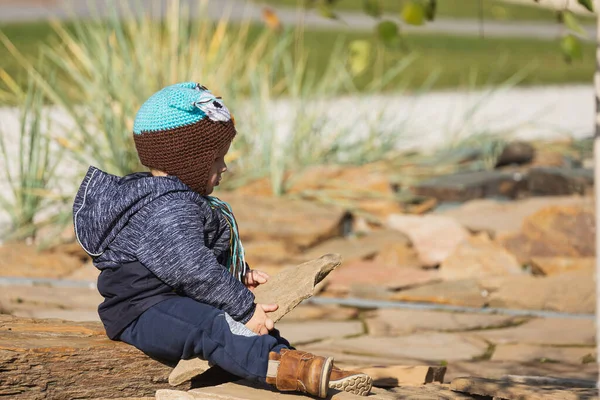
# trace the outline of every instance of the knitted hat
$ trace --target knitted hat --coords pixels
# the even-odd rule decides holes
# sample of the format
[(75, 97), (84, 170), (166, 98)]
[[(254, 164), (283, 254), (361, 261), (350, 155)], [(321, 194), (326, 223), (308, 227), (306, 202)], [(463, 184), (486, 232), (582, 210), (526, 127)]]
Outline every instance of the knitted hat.
[(195, 82), (186, 82), (172, 85), (164, 88), (153, 95), (140, 107), (134, 122), (134, 141), (141, 163), (147, 167), (157, 169), (177, 177), (183, 182), (202, 195), (206, 195), (206, 186), (208, 182), (210, 170), (218, 153), (229, 145), (236, 133), (233, 121), (229, 112), (220, 99), (216, 97), (205, 87)]

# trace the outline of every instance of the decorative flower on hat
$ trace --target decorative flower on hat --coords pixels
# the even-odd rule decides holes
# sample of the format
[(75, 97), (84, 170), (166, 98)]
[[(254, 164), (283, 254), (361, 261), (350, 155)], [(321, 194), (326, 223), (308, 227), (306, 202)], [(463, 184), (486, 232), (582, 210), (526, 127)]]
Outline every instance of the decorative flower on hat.
[(215, 96), (205, 87), (199, 84), (194, 88), (201, 93), (200, 98), (193, 104), (207, 115), (210, 120), (215, 121), (227, 122), (227, 121), (231, 120), (230, 112), (220, 99), (221, 98)]

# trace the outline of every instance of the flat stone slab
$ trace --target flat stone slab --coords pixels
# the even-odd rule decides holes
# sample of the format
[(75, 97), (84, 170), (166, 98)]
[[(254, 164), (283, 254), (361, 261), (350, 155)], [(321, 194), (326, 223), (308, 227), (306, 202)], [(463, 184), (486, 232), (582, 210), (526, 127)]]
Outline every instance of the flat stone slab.
[(380, 309), (375, 311), (366, 319), (369, 335), (374, 336), (395, 336), (427, 331), (462, 331), (480, 329), (487, 329), (495, 327), (502, 327), (514, 323), (519, 320), (511, 316), (497, 315), (457, 313), (421, 310)]
[(335, 305), (325, 305), (301, 304), (284, 316), (280, 321), (285, 322), (294, 322), (312, 320), (343, 321), (358, 318), (359, 313), (358, 309), (350, 307), (346, 307)]
[(311, 247), (327, 239), (345, 235), (349, 229), (348, 226), (350, 218), (347, 212), (337, 207), (327, 206), (304, 200), (293, 200), (274, 197), (249, 196), (238, 193), (227, 192), (220, 192), (219, 197), (228, 202), (236, 212), (236, 218), (239, 222), (241, 239), (247, 241), (275, 240), (283, 242), (290, 251), (300, 251)]
[(595, 347), (568, 347), (540, 346), (525, 344), (504, 344), (497, 345), (491, 358), (494, 361), (505, 361), (528, 362), (536, 361), (541, 362), (561, 362), (575, 364), (581, 364), (586, 359), (588, 363), (596, 359), (596, 351)]
[(490, 277), (479, 281), (480, 286), (490, 292), (487, 302), (490, 307), (523, 309), (546, 310), (575, 313), (594, 314), (596, 302), (596, 289), (592, 270), (580, 270), (547, 277), (525, 276)]
[(475, 236), (471, 236), (459, 244), (454, 250), (441, 264), (439, 270), (441, 278), (445, 280), (455, 280), (475, 278), (481, 279), (490, 276), (496, 276), (519, 275), (523, 274), (522, 268), (515, 257), (505, 249), (490, 239), (487, 233), (482, 233)]
[(583, 364), (570, 364), (547, 362), (549, 363), (529, 362), (501, 361), (485, 360), (483, 361), (457, 361), (448, 363), (448, 370), (445, 377), (446, 382), (450, 382), (457, 378), (468, 376), (476, 376), (495, 379), (500, 379), (508, 375), (537, 375), (542, 376), (584, 380), (593, 380), (597, 379), (598, 373), (598, 368), (595, 363)]
[(542, 318), (529, 321), (519, 326), (510, 328), (489, 330), (472, 333), (476, 336), (496, 344), (515, 344), (560, 345), (564, 346), (575, 345), (593, 346), (595, 343), (595, 323), (593, 320), (581, 319), (553, 318), (541, 319)]
[[(228, 383), (216, 386), (194, 389), (185, 392), (176, 390), (163, 389), (156, 392), (156, 400), (255, 400), (290, 399), (314, 399), (314, 397), (294, 392), (288, 392), (282, 393), (277, 391), (267, 384), (257, 384), (246, 381), (240, 381), (233, 383)], [(364, 399), (366, 397), (330, 389), (327, 398), (334, 400), (359, 400)], [(383, 389), (374, 388), (371, 393), (368, 399), (379, 400), (389, 400), (399, 398), (398, 396)]]
[(319, 244), (306, 251), (302, 256), (308, 260), (317, 258), (324, 254), (331, 253), (340, 254), (346, 263), (372, 258), (382, 251), (384, 248), (395, 245), (410, 246), (410, 242), (407, 236), (400, 232), (392, 230), (382, 230), (370, 233), (360, 237), (334, 238)]
[(593, 388), (575, 388), (561, 385), (557, 380), (554, 384), (544, 383), (537, 385), (530, 382), (526, 383), (520, 383), (514, 382), (508, 379), (496, 380), (481, 378), (467, 377), (469, 378), (459, 378), (452, 381), (451, 385), (451, 389), (455, 391), (482, 396), (488, 396), (503, 399), (551, 400), (572, 400), (597, 399), (597, 389)]
[(440, 212), (439, 215), (451, 217), (469, 230), (475, 232), (487, 232), (494, 236), (514, 232), (520, 231), (523, 223), (526, 218), (544, 208), (552, 205), (557, 206), (565, 206), (594, 204), (592, 197), (568, 196), (555, 197), (545, 196), (543, 197), (535, 197), (508, 202), (502, 202), (490, 199), (484, 199), (472, 200), (456, 208)]
[(329, 338), (340, 338), (358, 335), (365, 333), (363, 325), (361, 321), (307, 321), (303, 322), (280, 322), (275, 325), (280, 330), (281, 336), (288, 340), (294, 346), (317, 341)]
[(387, 265), (372, 261), (357, 261), (343, 265), (331, 274), (327, 282), (326, 291), (331, 293), (342, 294), (346, 294), (356, 287), (362, 288), (368, 286), (393, 290), (413, 287), (438, 281), (440, 281), (440, 276), (438, 270), (426, 270), (418, 268), (405, 268), (394, 265)]
[(343, 353), (364, 355), (381, 356), (390, 359), (410, 359), (417, 360), (422, 363), (433, 364), (443, 361), (460, 360), (470, 360), (483, 354), (488, 350), (488, 344), (483, 340), (470, 335), (451, 333), (421, 333), (399, 337), (377, 337), (365, 336), (356, 338), (335, 340), (320, 343), (305, 347), (318, 354), (320, 350), (334, 349)]
[(433, 197), (441, 201), (450, 201), (461, 202), (478, 198), (495, 197), (503, 197), (514, 198), (527, 190), (527, 181), (521, 172), (507, 172), (494, 170), (492, 171), (482, 171), (458, 173), (434, 178), (420, 183), (411, 188), (414, 193), (428, 197)]
[(104, 300), (95, 288), (75, 288), (39, 286), (2, 286), (0, 289), (0, 303), (9, 313), (25, 317), (52, 318), (62, 318), (66, 315), (60, 315), (66, 311), (86, 311), (96, 313), (94, 320), (98, 321), (97, 310), (98, 305)]
[[(315, 399), (313, 397), (293, 392), (280, 393), (266, 385), (259, 385), (243, 381), (229, 383), (217, 386), (186, 391), (163, 389), (156, 391), (156, 400), (256, 400)], [(435, 384), (420, 386), (410, 386), (398, 387), (388, 390), (374, 387), (369, 396), (365, 397), (330, 389), (327, 399), (332, 400), (362, 400), (366, 399), (377, 400), (393, 400), (397, 399), (430, 400), (472, 399), (472, 397), (451, 391), (449, 385)]]
[(480, 288), (478, 281), (474, 279), (467, 279), (465, 280), (448, 281), (424, 285), (419, 287), (400, 291), (391, 296), (391, 300), (433, 303), (475, 307), (482, 307), (487, 304), (486, 292)]
[(592, 169), (578, 168), (542, 167), (530, 168), (528, 180), (529, 188), (532, 194), (537, 196), (554, 195), (566, 195), (577, 194), (582, 195), (592, 193), (594, 182), (594, 174)]
[(436, 382), (443, 383), (446, 371), (446, 367), (440, 366), (415, 366), (392, 365), (388, 366), (378, 366), (366, 368), (360, 368), (359, 370), (370, 376), (373, 380), (373, 385), (377, 387), (387, 388), (388, 387), (399, 387), (405, 385), (421, 385)]
[(453, 252), (457, 245), (468, 238), (469, 234), (465, 228), (451, 218), (438, 215), (426, 215), (422, 216), (399, 214), (393, 214), (388, 217), (386, 223), (387, 227), (404, 233), (409, 237), (413, 246), (417, 252), (422, 266), (425, 267), (433, 267), (439, 265)]

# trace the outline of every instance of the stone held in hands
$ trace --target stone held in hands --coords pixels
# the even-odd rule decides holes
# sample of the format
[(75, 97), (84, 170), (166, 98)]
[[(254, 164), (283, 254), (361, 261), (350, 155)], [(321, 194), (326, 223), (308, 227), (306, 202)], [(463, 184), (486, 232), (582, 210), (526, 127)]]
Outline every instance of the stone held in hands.
[[(254, 291), (256, 303), (265, 304), (270, 304), (274, 303), (279, 305), (278, 310), (268, 314), (275, 323), (304, 300), (312, 296), (316, 285), (322, 281), (329, 273), (341, 264), (341, 257), (336, 254), (327, 254), (318, 259), (310, 261), (300, 265), (286, 268), (276, 275), (271, 277), (267, 283), (259, 286)], [(187, 360), (181, 360), (171, 373), (168, 380), (171, 385), (176, 386), (205, 372), (210, 368), (208, 362), (197, 358)]]

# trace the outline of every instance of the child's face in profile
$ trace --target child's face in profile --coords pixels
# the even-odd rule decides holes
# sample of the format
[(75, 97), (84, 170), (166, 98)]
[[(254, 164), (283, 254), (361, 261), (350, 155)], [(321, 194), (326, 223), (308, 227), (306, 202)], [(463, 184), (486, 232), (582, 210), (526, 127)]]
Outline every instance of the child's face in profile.
[(227, 166), (224, 159), (229, 149), (230, 145), (222, 150), (217, 155), (214, 161), (209, 174), (208, 181), (206, 188), (206, 193), (207, 195), (212, 193), (215, 186), (218, 186), (222, 178), (221, 175), (227, 170)]

